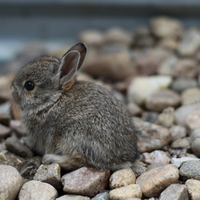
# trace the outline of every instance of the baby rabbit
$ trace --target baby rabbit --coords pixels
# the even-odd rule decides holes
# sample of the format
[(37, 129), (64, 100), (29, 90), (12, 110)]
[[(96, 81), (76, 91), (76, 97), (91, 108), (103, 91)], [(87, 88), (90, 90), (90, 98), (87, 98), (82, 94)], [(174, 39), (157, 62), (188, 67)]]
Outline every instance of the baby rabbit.
[(86, 55), (87, 49), (83, 43), (79, 43), (71, 48), (61, 59), (54, 57), (41, 57), (31, 62), (22, 68), (18, 73), (11, 86), (12, 90), (12, 94), (16, 103), (22, 109), (22, 120), (27, 129), (29, 140), (32, 145), (33, 150), (42, 155), (44, 155), (43, 159), (43, 163), (50, 163), (55, 162), (60, 164), (60, 166), (68, 170), (72, 170), (84, 166), (92, 166), (101, 169), (110, 169), (114, 171), (121, 168), (131, 167), (137, 156), (137, 131), (134, 126), (131, 118), (125, 107), (116, 99), (111, 95), (107, 89), (90, 82), (86, 82), (76, 81), (75, 76), (76, 72), (81, 68)]

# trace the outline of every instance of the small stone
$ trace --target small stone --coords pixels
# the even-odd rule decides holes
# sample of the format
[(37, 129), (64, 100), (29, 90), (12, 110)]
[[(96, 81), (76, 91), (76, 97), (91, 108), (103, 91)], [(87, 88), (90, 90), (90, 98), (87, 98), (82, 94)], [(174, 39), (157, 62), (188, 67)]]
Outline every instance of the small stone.
[(191, 104), (200, 103), (200, 89), (198, 88), (189, 88), (182, 92), (181, 97), (181, 101), (182, 105), (186, 105)]
[(171, 164), (170, 164), (163, 167), (156, 168), (149, 170), (151, 171), (146, 172), (139, 177), (136, 181), (136, 183), (140, 185), (142, 190), (143, 195), (146, 197), (155, 197), (161, 193), (164, 189), (173, 183), (175, 183), (178, 181), (179, 177), (179, 172), (177, 167)]
[(0, 104), (0, 123), (1, 123), (7, 126), (9, 125), (9, 121), (11, 118), (10, 112), (11, 108), (11, 106), (10, 102), (6, 102), (2, 104)]
[(186, 136), (187, 132), (185, 127), (177, 125), (173, 125), (169, 130), (170, 130), (171, 136), (172, 141), (174, 141), (178, 139), (184, 138)]
[(83, 167), (74, 171), (64, 175), (61, 179), (61, 181), (64, 187), (63, 190), (68, 193), (75, 194), (85, 195), (91, 197), (95, 196), (98, 192), (105, 189), (108, 184), (108, 180), (110, 176), (110, 172), (107, 170), (99, 170), (92, 168), (87, 167)]
[(185, 182), (187, 183), (185, 183), (189, 193), (189, 195), (191, 199), (192, 200), (199, 200), (200, 198), (200, 181), (191, 179), (190, 179)]
[(35, 180), (48, 183), (55, 187), (55, 188), (60, 189), (61, 187), (61, 170), (59, 164), (55, 163), (52, 164), (48, 165), (46, 165), (42, 164), (37, 171), (33, 178), (33, 180)]
[(155, 93), (154, 93), (147, 97), (146, 101), (146, 105), (147, 109), (151, 110), (152, 111), (162, 112), (164, 109), (171, 106), (172, 107), (176, 107), (178, 106), (180, 102), (180, 98), (178, 94), (171, 90), (162, 90)]
[(192, 79), (180, 78), (176, 78), (173, 82), (171, 86), (171, 88), (175, 91), (179, 93), (182, 92), (187, 89), (197, 87), (197, 83), (196, 79)]
[(0, 139), (5, 138), (9, 136), (11, 132), (11, 129), (1, 124), (0, 125)]
[(116, 27), (109, 29), (105, 34), (105, 42), (108, 43), (120, 43), (126, 46), (130, 46), (133, 41), (133, 37), (132, 39), (131, 34), (122, 29), (118, 27)]
[(178, 53), (182, 56), (192, 56), (196, 53), (200, 46), (200, 31), (196, 29), (190, 29), (186, 31), (183, 36), (178, 46)]
[(189, 115), (194, 112), (198, 109), (199, 109), (200, 105), (200, 103), (196, 104), (188, 105), (178, 107), (175, 111), (176, 122), (178, 125), (185, 126), (186, 124), (186, 120), (188, 116)]
[(189, 132), (192, 133), (195, 129), (199, 129), (200, 127), (200, 109), (198, 108), (197, 110), (190, 114), (189, 115), (186, 119), (186, 127), (187, 127)]
[(142, 192), (140, 186), (136, 184), (133, 184), (119, 188), (111, 190), (109, 194), (111, 200), (124, 200), (130, 198), (141, 198), (142, 196)]
[(9, 150), (9, 151), (14, 153), (22, 157), (26, 157), (30, 158), (33, 157), (33, 153), (32, 152), (28, 147), (21, 143), (19, 139), (17, 137), (13, 136), (11, 137), (10, 137), (6, 139), (6, 144), (5, 142), (7, 150)]
[(142, 158), (143, 162), (148, 163), (146, 164), (157, 163), (169, 164), (170, 160), (170, 159), (166, 154), (166, 153), (160, 150), (156, 150), (150, 153), (145, 152), (145, 153), (142, 154)]
[(32, 180), (33, 181), (29, 181), (23, 185), (20, 191), (19, 196), (19, 200), (36, 200), (41, 199), (39, 200), (55, 199), (58, 195), (58, 194), (55, 188), (49, 184), (38, 181)]
[(178, 167), (178, 168), (184, 163), (188, 161), (199, 160), (200, 162), (200, 159), (191, 157), (183, 157), (179, 158), (173, 158), (171, 159), (171, 163)]
[(104, 37), (102, 33), (100, 31), (96, 30), (85, 30), (87, 31), (83, 31), (79, 36), (79, 41), (82, 42), (91, 47), (101, 47), (103, 45), (104, 41)]
[(196, 156), (200, 157), (200, 138), (196, 138), (191, 144), (191, 148), (193, 152)]
[(168, 144), (171, 140), (171, 136), (169, 130), (165, 128), (158, 125), (146, 122), (135, 122), (135, 126), (140, 130), (140, 134), (138, 136), (138, 144), (137, 142), (138, 147), (138, 151), (142, 153), (160, 149), (164, 146)]
[[(14, 79), (14, 75), (8, 74), (9, 75), (0, 76), (0, 103), (2, 103), (8, 100), (11, 100), (12, 98), (10, 87), (11, 84)], [(0, 73), (1, 75), (1, 71)]]
[(200, 165), (200, 161), (198, 160), (189, 160), (191, 161), (186, 161), (186, 162), (182, 164), (179, 171), (180, 171), (180, 175), (183, 180), (192, 179), (200, 180), (200, 170), (199, 172)]
[(142, 114), (143, 112), (142, 108), (141, 108), (136, 104), (134, 102), (130, 102), (127, 106), (127, 107), (129, 111), (132, 116), (137, 116)]
[(148, 97), (159, 90), (168, 88), (172, 82), (172, 78), (169, 76), (152, 76), (150, 77), (138, 77), (132, 80), (132, 81), (129, 86), (128, 91), (128, 101), (130, 102), (134, 102), (138, 105), (143, 105)]
[(179, 184), (172, 184), (164, 190), (161, 194), (159, 198), (159, 200), (189, 200), (188, 192), (187, 191), (187, 187), (185, 185)]
[(145, 111), (147, 112), (143, 112), (142, 116), (142, 120), (148, 122), (152, 123), (156, 123), (157, 120), (159, 115), (157, 112), (150, 112), (152, 111), (149, 112)]
[(164, 109), (162, 113), (159, 115), (157, 120), (156, 123), (157, 124), (167, 128), (171, 127), (175, 122), (175, 118), (174, 109), (173, 107), (169, 107), (165, 109)]
[(151, 19), (150, 23), (153, 34), (157, 37), (162, 38), (174, 38), (176, 39), (181, 37), (183, 33), (183, 28), (181, 22), (177, 20), (172, 18), (166, 17), (162, 16), (164, 17), (159, 17)]
[(105, 192), (97, 194), (94, 198), (91, 199), (93, 200), (109, 200), (109, 193), (108, 192)]
[(77, 195), (65, 195), (63, 196), (62, 196), (58, 198), (55, 199), (57, 200), (90, 200), (90, 198), (85, 196)]
[(165, 38), (161, 40), (158, 45), (163, 48), (174, 51), (177, 50), (178, 45), (178, 41), (176, 39), (170, 38)]
[(109, 180), (109, 185), (110, 189), (120, 188), (121, 187), (132, 184), (135, 184), (136, 180), (135, 174), (134, 173), (132, 169), (128, 168), (126, 169), (122, 169), (114, 172), (111, 176)]
[(0, 175), (1, 179), (0, 182), (0, 199), (3, 200), (15, 200), (20, 189), (23, 183), (22, 177), (20, 175), (18, 171), (14, 167), (7, 165), (0, 165)]
[(178, 139), (172, 142), (171, 147), (174, 148), (190, 148), (190, 143), (188, 138), (182, 138)]

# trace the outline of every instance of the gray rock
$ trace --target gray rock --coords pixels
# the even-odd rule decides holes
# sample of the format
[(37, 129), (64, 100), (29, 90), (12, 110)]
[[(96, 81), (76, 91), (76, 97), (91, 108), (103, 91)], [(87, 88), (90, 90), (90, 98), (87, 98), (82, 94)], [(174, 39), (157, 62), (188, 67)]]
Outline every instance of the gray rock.
[(200, 170), (199, 172), (200, 166), (200, 161), (198, 160), (191, 160), (189, 161), (188, 161), (182, 164), (179, 171), (180, 172), (180, 176), (181, 176), (183, 180), (192, 179), (200, 180)]
[(180, 42), (178, 46), (178, 53), (182, 56), (193, 56), (199, 48), (200, 46), (200, 34), (199, 30), (195, 29), (190, 29), (188, 30), (184, 33), (183, 37)]
[(178, 167), (178, 168), (184, 163), (188, 161), (193, 161), (194, 160), (198, 161), (199, 160), (200, 162), (200, 159), (191, 157), (182, 157), (180, 158), (173, 158), (171, 159), (171, 163)]
[(172, 141), (174, 141), (178, 139), (184, 138), (186, 136), (187, 132), (185, 127), (177, 125), (173, 125), (169, 130), (170, 130), (171, 136)]
[(191, 104), (200, 103), (200, 89), (196, 87), (197, 88), (190, 88), (183, 91), (181, 95), (181, 101), (182, 105), (186, 105)]
[(196, 129), (195, 132), (194, 130), (190, 137), (190, 140), (191, 148), (193, 152), (196, 156), (200, 157), (200, 129)]
[(178, 106), (180, 102), (180, 98), (178, 94), (171, 90), (163, 90), (156, 92), (148, 96), (146, 100), (146, 104), (145, 104), (148, 110), (159, 112), (161, 112), (166, 108), (171, 106), (172, 107), (176, 107)]
[(77, 195), (64, 195), (58, 198), (55, 199), (57, 200), (90, 200), (90, 198), (85, 196)]
[(151, 112), (147, 111), (149, 112), (145, 111), (147, 112), (143, 112), (142, 116), (142, 120), (148, 122), (152, 123), (156, 123), (157, 120), (159, 115), (157, 112)]
[(105, 192), (97, 194), (94, 198), (90, 199), (92, 200), (109, 200), (109, 193), (108, 192)]
[(19, 173), (14, 167), (5, 165), (0, 165), (0, 175), (1, 179), (0, 184), (0, 199), (3, 200), (15, 200), (20, 189), (23, 183), (22, 177), (21, 177)]
[(159, 198), (159, 200), (189, 200), (188, 192), (187, 191), (187, 187), (185, 185), (177, 184), (172, 184), (164, 190), (161, 194)]
[(0, 139), (5, 138), (9, 136), (11, 132), (11, 129), (10, 128), (5, 126), (1, 124), (0, 125)]
[(0, 104), (0, 123), (4, 124), (8, 126), (9, 125), (9, 121), (11, 118), (10, 112), (11, 110), (11, 106), (10, 102), (6, 102), (2, 104)]

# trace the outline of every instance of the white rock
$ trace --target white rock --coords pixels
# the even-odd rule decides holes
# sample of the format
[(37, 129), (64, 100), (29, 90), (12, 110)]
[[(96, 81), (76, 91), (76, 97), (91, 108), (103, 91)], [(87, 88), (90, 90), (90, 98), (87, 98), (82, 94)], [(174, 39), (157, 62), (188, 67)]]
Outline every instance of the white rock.
[(178, 168), (184, 163), (188, 161), (195, 160), (200, 160), (200, 159), (191, 157), (183, 157), (179, 158), (173, 158), (171, 159), (171, 163), (178, 167)]

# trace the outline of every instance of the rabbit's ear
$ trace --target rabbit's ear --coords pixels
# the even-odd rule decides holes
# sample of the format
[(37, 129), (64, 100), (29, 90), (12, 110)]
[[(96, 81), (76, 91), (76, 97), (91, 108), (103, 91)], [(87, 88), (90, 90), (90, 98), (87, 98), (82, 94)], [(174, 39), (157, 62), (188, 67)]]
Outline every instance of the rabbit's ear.
[(72, 80), (75, 75), (76, 71), (78, 71), (81, 67), (85, 58), (85, 57), (87, 50), (86, 46), (82, 43), (79, 43), (74, 46), (66, 53), (65, 53), (61, 59), (59, 70), (61, 82), (62, 85), (64, 85), (70, 81)]

